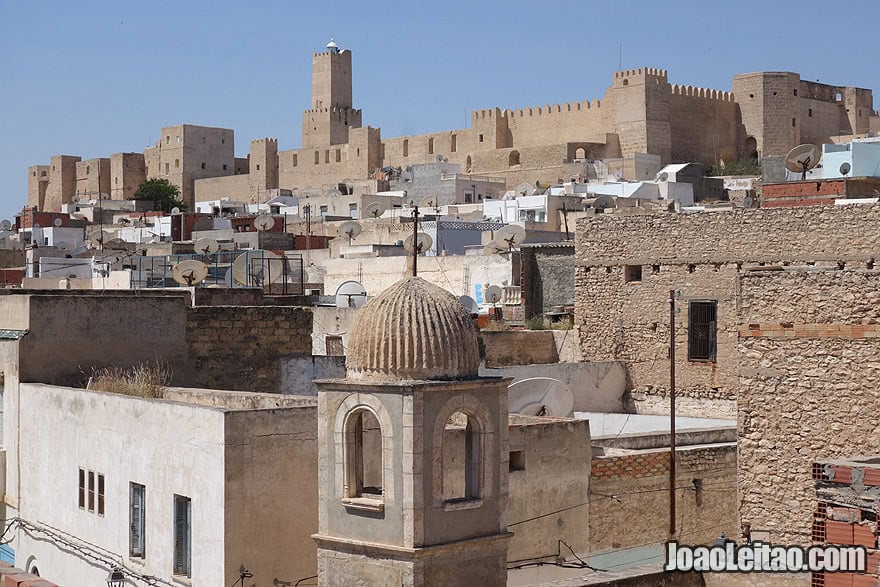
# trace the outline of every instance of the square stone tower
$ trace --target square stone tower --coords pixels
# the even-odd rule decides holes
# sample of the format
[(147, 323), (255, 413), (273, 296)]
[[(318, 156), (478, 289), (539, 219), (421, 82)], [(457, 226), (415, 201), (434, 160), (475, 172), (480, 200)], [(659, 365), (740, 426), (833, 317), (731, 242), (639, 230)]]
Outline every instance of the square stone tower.
[(507, 546), (511, 535), (506, 529), (508, 452), (507, 379), (477, 377), (479, 358), (476, 331), (467, 313), (453, 296), (415, 276), (399, 282), (370, 302), (361, 313), (350, 337), (347, 379), (319, 381), (319, 532), (314, 537), (318, 546), (318, 584), (324, 586), (385, 585), (417, 586), (436, 585), (506, 585)]
[(332, 39), (327, 45), (327, 51), (313, 55), (312, 66), (312, 103), (310, 109), (303, 112), (302, 148), (319, 147), (348, 143), (348, 128), (359, 128), (361, 124), (361, 111), (352, 108), (352, 51), (339, 49)]

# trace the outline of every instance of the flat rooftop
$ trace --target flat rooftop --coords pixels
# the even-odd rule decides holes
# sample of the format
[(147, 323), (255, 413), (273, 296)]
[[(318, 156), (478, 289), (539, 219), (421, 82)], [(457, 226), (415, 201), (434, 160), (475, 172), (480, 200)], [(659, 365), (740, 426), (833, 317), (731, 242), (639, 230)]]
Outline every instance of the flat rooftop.
[[(653, 415), (618, 413), (575, 412), (573, 416), (577, 419), (587, 419), (590, 423), (590, 433), (593, 440), (624, 435), (641, 434), (660, 434), (669, 432), (670, 422), (670, 417), (666, 415)], [(736, 420), (726, 419), (701, 418), (677, 416), (675, 422), (677, 432), (682, 432), (707, 429), (730, 428), (736, 429)]]

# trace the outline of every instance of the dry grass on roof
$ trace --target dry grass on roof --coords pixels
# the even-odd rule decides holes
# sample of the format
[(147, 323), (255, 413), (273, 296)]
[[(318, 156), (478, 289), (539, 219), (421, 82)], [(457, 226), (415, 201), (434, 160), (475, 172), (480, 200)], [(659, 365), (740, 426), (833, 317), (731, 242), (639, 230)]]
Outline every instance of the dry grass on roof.
[(165, 362), (158, 360), (151, 363), (142, 363), (128, 367), (113, 367), (94, 370), (87, 385), (87, 389), (147, 398), (162, 398), (164, 394), (164, 388), (170, 384), (173, 372), (170, 366)]

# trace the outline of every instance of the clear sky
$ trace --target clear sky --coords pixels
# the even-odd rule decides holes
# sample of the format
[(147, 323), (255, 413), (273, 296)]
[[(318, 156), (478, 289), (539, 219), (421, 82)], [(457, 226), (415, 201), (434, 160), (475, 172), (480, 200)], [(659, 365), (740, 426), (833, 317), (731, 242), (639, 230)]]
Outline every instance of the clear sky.
[(670, 82), (729, 90), (734, 73), (767, 70), (796, 71), (809, 80), (871, 88), (880, 93), (878, 34), (880, 1), (753, 0), (509, 1), (273, 1), (180, 0), (167, 2), (0, 0), (0, 54), (3, 68), (0, 89), (0, 217), (9, 218), (26, 203), (26, 167), (47, 162), (52, 154), (70, 154), (90, 158), (125, 151), (139, 151), (158, 140), (163, 125), (186, 123), (234, 128), (237, 156), (246, 156), (251, 138), (276, 137), (282, 150), (300, 146), (301, 112), (309, 106), (311, 53), (322, 50), (331, 35), (354, 55), (354, 104), (363, 110), (363, 124), (381, 128), (385, 137), (467, 127), (470, 109), (498, 106), (515, 108), (602, 97), (621, 58), (624, 69), (646, 66), (668, 69)]

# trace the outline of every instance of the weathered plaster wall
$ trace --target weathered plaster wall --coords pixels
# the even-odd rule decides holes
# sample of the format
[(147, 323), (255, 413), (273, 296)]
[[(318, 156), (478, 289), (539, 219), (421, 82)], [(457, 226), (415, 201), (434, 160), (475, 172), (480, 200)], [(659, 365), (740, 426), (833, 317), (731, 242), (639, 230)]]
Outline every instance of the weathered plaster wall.
[(745, 272), (740, 280), (738, 402), (740, 515), (743, 522), (751, 522), (753, 530), (766, 530), (772, 543), (809, 543), (814, 491), (810, 464), (818, 460), (880, 453), (880, 429), (874, 416), (880, 397), (880, 364), (877, 360), (880, 344), (880, 274), (873, 271), (779, 271), (771, 272)]
[[(590, 553), (662, 543), (669, 539), (669, 448), (632, 451), (608, 449), (606, 454), (593, 454), (589, 510), (590, 532)], [(678, 448), (676, 452), (676, 512), (678, 517), (676, 539), (687, 544), (711, 544), (723, 530), (728, 536), (738, 536), (736, 509), (736, 443)]]

